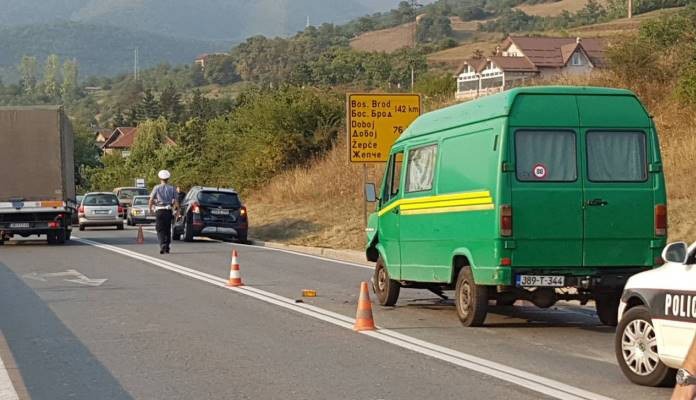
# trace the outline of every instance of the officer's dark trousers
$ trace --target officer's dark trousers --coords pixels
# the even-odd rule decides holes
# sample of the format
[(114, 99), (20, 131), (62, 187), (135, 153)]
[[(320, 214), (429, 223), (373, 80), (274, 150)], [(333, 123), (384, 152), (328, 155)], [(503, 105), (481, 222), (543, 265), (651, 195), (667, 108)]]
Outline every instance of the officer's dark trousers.
[(156, 228), (157, 234), (159, 241), (161, 250), (168, 250), (171, 242), (172, 222), (172, 211), (166, 209), (156, 210)]

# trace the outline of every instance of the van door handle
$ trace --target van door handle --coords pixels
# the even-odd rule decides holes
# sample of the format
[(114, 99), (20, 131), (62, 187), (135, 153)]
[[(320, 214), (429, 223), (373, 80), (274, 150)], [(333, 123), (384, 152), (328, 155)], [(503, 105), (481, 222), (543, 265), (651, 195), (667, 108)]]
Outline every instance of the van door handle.
[(604, 206), (608, 205), (608, 202), (604, 200), (600, 199), (594, 199), (586, 202), (587, 205), (590, 206)]

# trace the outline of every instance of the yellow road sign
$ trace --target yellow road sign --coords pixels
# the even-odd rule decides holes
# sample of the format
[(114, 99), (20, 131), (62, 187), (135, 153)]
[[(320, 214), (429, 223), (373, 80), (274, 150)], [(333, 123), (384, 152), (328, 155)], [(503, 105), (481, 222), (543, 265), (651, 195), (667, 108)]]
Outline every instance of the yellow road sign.
[(347, 125), (350, 161), (354, 163), (384, 162), (388, 160), (390, 148), (398, 138), (415, 119), (422, 114), (421, 98), (419, 94), (347, 94)]

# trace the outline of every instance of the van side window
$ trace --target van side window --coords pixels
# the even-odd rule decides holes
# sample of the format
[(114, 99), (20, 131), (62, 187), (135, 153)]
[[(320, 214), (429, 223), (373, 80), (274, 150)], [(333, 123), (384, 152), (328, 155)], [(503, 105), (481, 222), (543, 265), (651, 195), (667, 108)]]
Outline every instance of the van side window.
[(393, 198), (397, 196), (399, 192), (401, 172), (403, 160), (403, 151), (392, 155), (389, 161), (389, 166), (385, 183), (384, 192), (382, 198), (382, 204), (389, 202)]
[(408, 193), (428, 191), (432, 189), (433, 185), (433, 179), (435, 170), (437, 153), (437, 145), (430, 145), (409, 150), (407, 171), (406, 192)]
[(550, 131), (518, 130), (515, 134), (516, 176), (519, 181), (542, 182), (572, 182), (577, 180), (577, 165), (576, 134), (572, 131)]
[(587, 148), (587, 155), (588, 179), (593, 182), (645, 182), (647, 178), (647, 160), (646, 137), (645, 132), (613, 132), (591, 131), (586, 134)]

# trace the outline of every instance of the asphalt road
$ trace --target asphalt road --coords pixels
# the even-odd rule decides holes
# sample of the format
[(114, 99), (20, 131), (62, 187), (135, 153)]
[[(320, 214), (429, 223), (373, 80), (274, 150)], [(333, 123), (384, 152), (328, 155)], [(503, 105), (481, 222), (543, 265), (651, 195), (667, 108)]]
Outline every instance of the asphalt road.
[[(372, 307), (380, 331), (364, 335), (351, 330), (360, 282), (371, 278), (371, 269), (268, 249), (202, 240), (192, 243), (174, 242), (171, 255), (159, 256), (154, 235), (146, 232), (146, 245), (135, 244), (135, 231), (79, 231), (80, 240), (65, 246), (49, 246), (37, 241), (16, 241), (0, 248), (0, 356), (19, 398), (44, 399), (382, 399), (527, 399), (550, 398), (575, 399), (668, 399), (669, 389), (651, 389), (629, 384), (617, 367), (613, 351), (613, 329), (601, 326), (591, 307), (561, 306), (546, 311), (524, 306), (492, 308), (484, 328), (461, 328), (452, 305), (425, 291), (403, 290), (397, 308)], [(244, 289), (225, 288), (232, 248), (239, 250)], [(299, 303), (302, 289), (316, 289), (319, 296)], [(4, 395), (0, 378), (0, 400)]]

